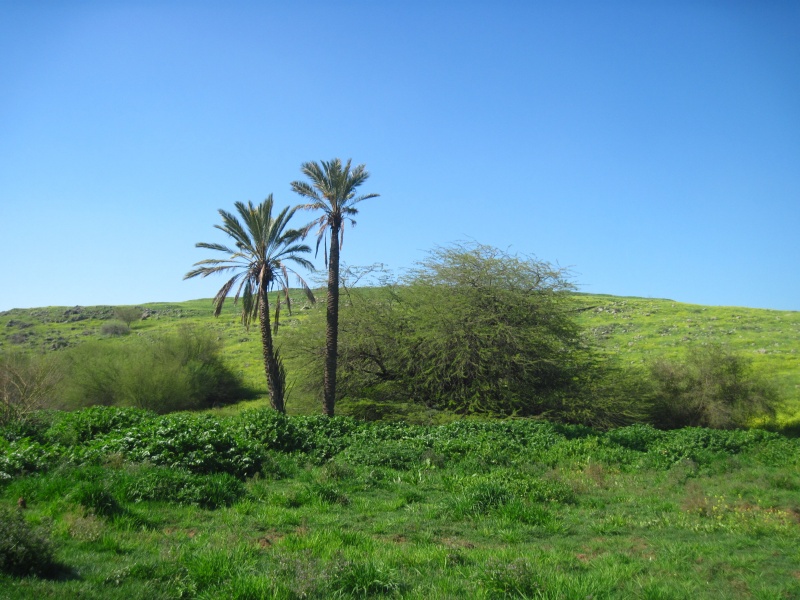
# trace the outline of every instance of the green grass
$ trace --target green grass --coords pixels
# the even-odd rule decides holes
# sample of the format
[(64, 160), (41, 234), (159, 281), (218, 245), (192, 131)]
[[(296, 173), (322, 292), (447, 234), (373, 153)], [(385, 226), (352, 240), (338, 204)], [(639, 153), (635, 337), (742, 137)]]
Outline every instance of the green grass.
[[(49, 577), (0, 576), (0, 598), (507, 598), (709, 599), (792, 598), (800, 596), (800, 461), (800, 441), (764, 432), (727, 432), (693, 429), (662, 433), (641, 425), (603, 434), (586, 429), (526, 421), (464, 422), (438, 427), (299, 418), (281, 419), (264, 411), (210, 422), (204, 416), (148, 417), (132, 426), (122, 425), (66, 446), (49, 446), (46, 423), (30, 438), (40, 441), (51, 457), (31, 472), (11, 471), (9, 460), (23, 440), (0, 439), (0, 505), (16, 510), (17, 498), (26, 498), (25, 520), (33, 530), (45, 531), (53, 543), (58, 567)], [(210, 449), (199, 465), (197, 451), (187, 447), (170, 456), (186, 467), (161, 468), (153, 440), (196, 428), (218, 430), (220, 439), (236, 439), (238, 445), (217, 449), (230, 459), (260, 447), (260, 471), (243, 479), (221, 479)], [(206, 495), (180, 494), (180, 486), (159, 486), (158, 481), (174, 482), (177, 476), (187, 485), (232, 492), (212, 507), (201, 504)], [(75, 417), (95, 422), (99, 413), (84, 411)]]

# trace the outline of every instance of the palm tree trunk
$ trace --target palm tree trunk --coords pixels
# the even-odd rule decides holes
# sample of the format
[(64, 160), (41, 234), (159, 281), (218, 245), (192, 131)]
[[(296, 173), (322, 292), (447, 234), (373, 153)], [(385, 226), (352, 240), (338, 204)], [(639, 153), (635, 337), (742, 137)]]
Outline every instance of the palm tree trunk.
[(259, 288), (259, 315), (263, 355), (266, 375), (271, 406), (279, 412), (285, 413), (285, 409), (283, 393), (283, 387), (279, 379), (280, 376), (278, 364), (275, 356), (270, 324), (268, 295), (265, 286), (261, 285)]
[(336, 394), (338, 326), (339, 288), (339, 238), (340, 224), (334, 223), (331, 229), (331, 238), (329, 258), (329, 264), (326, 309), (326, 354), (325, 361), (323, 411), (326, 416), (333, 418)]

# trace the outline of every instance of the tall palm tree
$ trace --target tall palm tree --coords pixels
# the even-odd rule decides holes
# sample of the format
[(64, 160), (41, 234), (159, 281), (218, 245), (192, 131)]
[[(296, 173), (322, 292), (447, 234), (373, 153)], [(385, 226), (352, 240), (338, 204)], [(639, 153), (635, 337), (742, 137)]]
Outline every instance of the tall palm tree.
[(327, 294), (326, 347), (323, 410), (326, 415), (333, 416), (335, 403), (337, 358), (339, 282), (339, 256), (343, 238), (345, 221), (355, 222), (352, 217), (358, 213), (355, 205), (364, 200), (380, 196), (376, 193), (357, 196), (356, 189), (370, 177), (363, 164), (351, 169), (351, 159), (344, 166), (339, 158), (330, 161), (308, 162), (301, 164), (301, 171), (311, 182), (295, 181), (291, 184), (294, 191), (310, 202), (298, 206), (307, 210), (318, 210), (324, 213), (307, 226), (306, 233), (318, 226), (316, 251), (329, 232), (331, 249), (325, 251), (325, 262), (328, 269)]
[[(303, 236), (303, 231), (285, 228), (297, 209), (285, 208), (273, 218), (273, 199), (271, 194), (260, 204), (236, 202), (235, 207), (241, 220), (231, 213), (219, 209), (223, 224), (214, 226), (234, 239), (235, 248), (215, 243), (197, 243), (196, 247), (224, 252), (230, 255), (227, 259), (205, 259), (194, 264), (196, 268), (185, 275), (184, 279), (226, 272), (236, 273), (220, 289), (213, 300), (215, 317), (219, 315), (229, 293), (238, 281), (234, 304), (242, 297), (242, 323), (248, 328), (254, 319), (259, 318), (264, 362), (271, 405), (276, 410), (284, 412), (285, 373), (277, 350), (273, 344), (268, 293), (276, 285), (281, 287), (291, 315), (291, 305), (289, 295), (289, 272), (293, 273), (311, 301), (315, 299), (306, 283), (287, 263), (292, 263), (313, 271), (313, 265), (300, 254), (310, 252), (310, 247), (299, 242)], [(274, 333), (278, 330), (281, 301), (278, 295), (274, 323)]]

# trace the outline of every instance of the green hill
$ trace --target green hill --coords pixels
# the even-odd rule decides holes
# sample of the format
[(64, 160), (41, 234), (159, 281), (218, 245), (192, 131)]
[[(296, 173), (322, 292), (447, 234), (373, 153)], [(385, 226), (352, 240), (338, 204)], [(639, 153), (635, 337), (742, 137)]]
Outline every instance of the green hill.
[(620, 354), (632, 363), (641, 363), (656, 357), (677, 357), (690, 346), (721, 344), (752, 359), (756, 368), (775, 382), (797, 414), (800, 409), (800, 312), (730, 307), (703, 306), (675, 302), (671, 300), (599, 295), (577, 295), (576, 300), (580, 305), (579, 320), (588, 335), (597, 341), (606, 351)]
[[(672, 300), (585, 294), (575, 294), (576, 316), (588, 338), (595, 341), (607, 352), (617, 354), (632, 364), (641, 364), (657, 357), (678, 357), (686, 348), (712, 344), (721, 344), (752, 359), (755, 367), (778, 386), (787, 402), (781, 413), (782, 418), (796, 418), (800, 413), (800, 312), (684, 304)], [(263, 405), (266, 394), (258, 329), (245, 330), (239, 322), (237, 308), (229, 301), (220, 317), (214, 319), (210, 300), (203, 299), (176, 303), (149, 303), (138, 306), (143, 318), (131, 323), (131, 332), (123, 339), (171, 330), (190, 324), (213, 328), (224, 345), (225, 356), (231, 366), (244, 376), (246, 385), (262, 392), (262, 398), (246, 405)], [(75, 306), (10, 310), (0, 313), (0, 351), (14, 350), (56, 352), (89, 339), (104, 338), (103, 326), (115, 318), (115, 306), (79, 307)], [(324, 318), (324, 304), (308, 305), (301, 293), (296, 293), (291, 316), (284, 309), (277, 339), (279, 344), (294, 345), (303, 342), (304, 332), (313, 321), (319, 325)], [(300, 359), (287, 353), (286, 362), (291, 390), (288, 400), (288, 412), (295, 414), (319, 413), (319, 400), (298, 383)]]

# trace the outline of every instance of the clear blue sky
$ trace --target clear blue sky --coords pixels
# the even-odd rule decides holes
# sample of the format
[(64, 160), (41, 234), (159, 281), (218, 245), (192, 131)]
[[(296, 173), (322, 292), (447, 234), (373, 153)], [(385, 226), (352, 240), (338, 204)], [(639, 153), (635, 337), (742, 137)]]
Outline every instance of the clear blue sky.
[(362, 204), (357, 227), (346, 232), (343, 259), (354, 266), (382, 262), (397, 270), (409, 266), (431, 248), (466, 238), (571, 267), (581, 291), (665, 298), (694, 303), (800, 310), (800, 1), (575, 2), (364, 1), (320, 2), (0, 1), (0, 309), (51, 305), (132, 304), (211, 297), (223, 280), (181, 280), (193, 263), (211, 255), (193, 246), (197, 241), (222, 241), (217, 210), (273, 193), (280, 206), (299, 202), (289, 187), (302, 162), (339, 157), (366, 164), (372, 176), (362, 190), (382, 195)]

